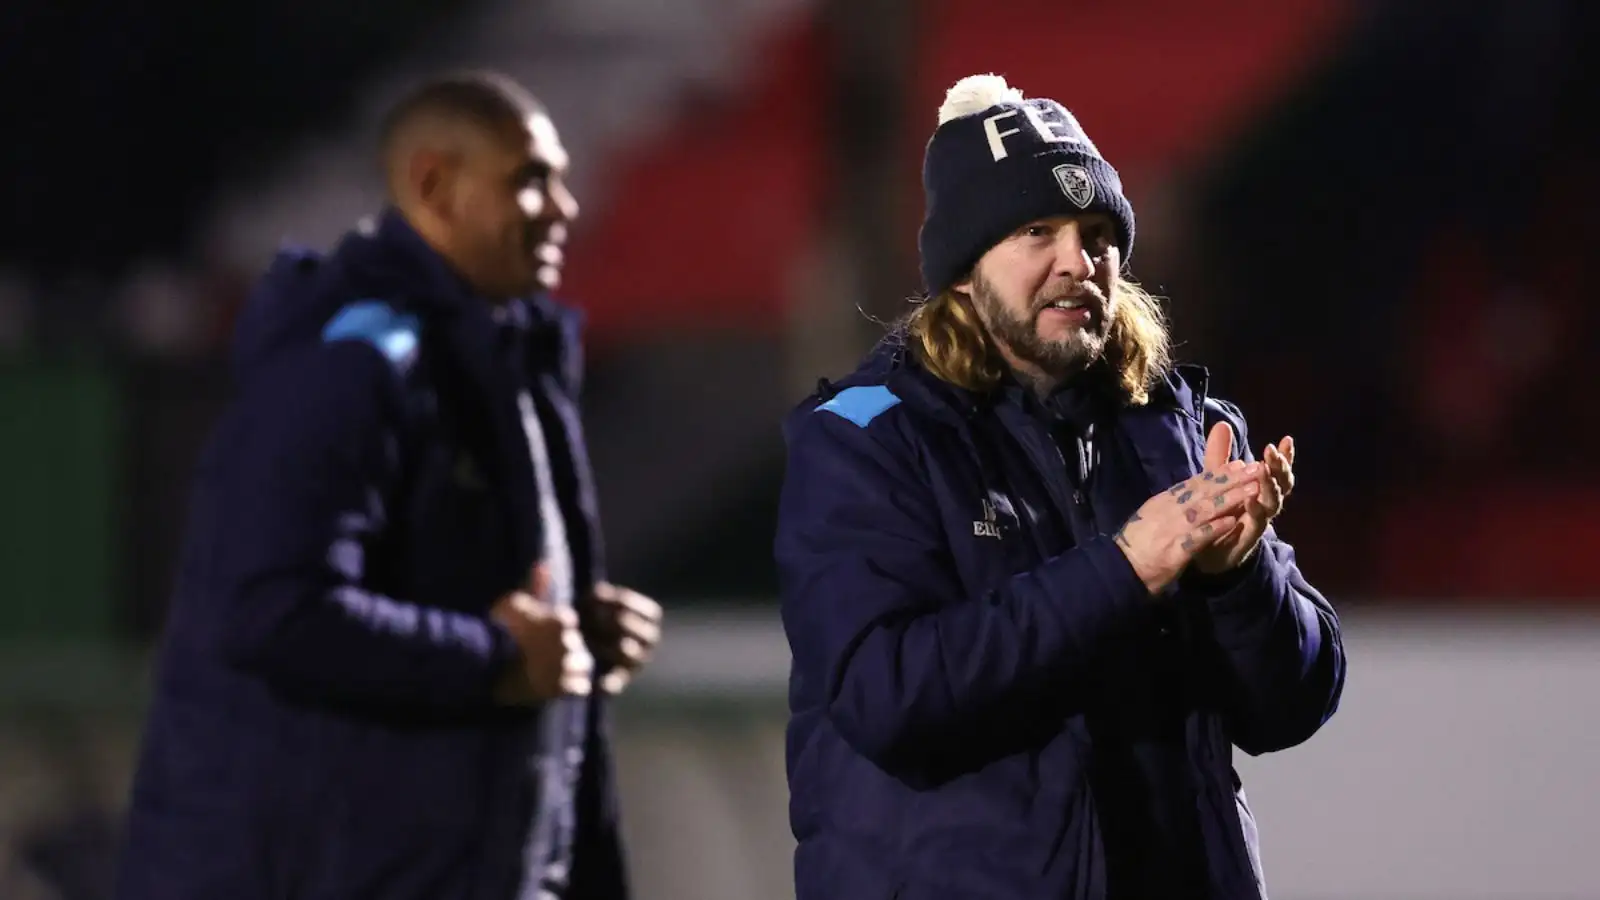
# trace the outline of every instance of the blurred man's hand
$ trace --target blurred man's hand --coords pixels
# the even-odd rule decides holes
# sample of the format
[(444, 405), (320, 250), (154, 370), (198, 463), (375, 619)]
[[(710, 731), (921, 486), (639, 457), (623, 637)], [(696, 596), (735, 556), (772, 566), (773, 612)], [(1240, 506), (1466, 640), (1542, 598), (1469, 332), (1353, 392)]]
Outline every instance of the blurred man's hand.
[(562, 696), (585, 696), (590, 694), (594, 660), (583, 639), (576, 614), (572, 609), (555, 606), (524, 591), (514, 591), (498, 601), (491, 611), (491, 617), (511, 634), (519, 649), (518, 659), (504, 674), (496, 690), (496, 701), (508, 705), (534, 705)]
[(619, 694), (627, 685), (633, 676), (650, 658), (661, 637), (662, 609), (657, 602), (633, 590), (606, 582), (598, 582), (587, 600), (584, 616), (589, 643), (597, 658), (612, 667), (600, 680), (600, 689), (609, 694)]

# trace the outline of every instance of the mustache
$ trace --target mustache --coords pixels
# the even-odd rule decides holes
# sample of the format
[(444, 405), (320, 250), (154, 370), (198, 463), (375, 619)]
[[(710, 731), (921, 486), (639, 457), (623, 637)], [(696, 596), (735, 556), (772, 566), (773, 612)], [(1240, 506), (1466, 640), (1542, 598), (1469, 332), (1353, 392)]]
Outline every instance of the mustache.
[(1034, 312), (1040, 312), (1053, 303), (1065, 300), (1076, 300), (1093, 307), (1100, 312), (1106, 311), (1109, 306), (1109, 300), (1099, 286), (1091, 282), (1078, 282), (1036, 298)]

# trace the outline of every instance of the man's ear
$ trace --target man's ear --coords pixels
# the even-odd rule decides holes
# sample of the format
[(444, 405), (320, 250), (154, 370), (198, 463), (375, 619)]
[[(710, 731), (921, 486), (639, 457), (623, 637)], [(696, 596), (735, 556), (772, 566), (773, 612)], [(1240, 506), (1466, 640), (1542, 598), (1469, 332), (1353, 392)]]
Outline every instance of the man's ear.
[(951, 290), (970, 298), (972, 293), (972, 278), (970, 275), (951, 285)]
[(411, 154), (406, 164), (407, 179), (416, 199), (426, 208), (442, 218), (448, 218), (452, 207), (455, 186), (456, 160), (451, 155), (434, 148), (419, 148)]

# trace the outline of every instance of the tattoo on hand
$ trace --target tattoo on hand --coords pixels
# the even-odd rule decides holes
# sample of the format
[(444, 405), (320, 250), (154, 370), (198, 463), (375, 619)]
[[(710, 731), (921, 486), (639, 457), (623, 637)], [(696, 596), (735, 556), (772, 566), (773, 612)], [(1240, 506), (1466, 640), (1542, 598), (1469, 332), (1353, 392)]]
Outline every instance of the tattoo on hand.
[(1193, 497), (1193, 491), (1185, 491), (1182, 495), (1178, 496), (1177, 501), (1180, 504), (1185, 504)]
[(1185, 515), (1186, 521), (1193, 525), (1197, 520), (1199, 515), (1199, 510), (1192, 507), (1186, 510)]
[(1175, 497), (1180, 495), (1188, 490), (1187, 482), (1180, 482), (1168, 490), (1168, 493)]
[(1226, 484), (1229, 480), (1229, 476), (1225, 475), (1221, 475), (1217, 477), (1216, 482), (1218, 484)]
[[(1196, 540), (1195, 533), (1185, 534), (1180, 547), (1186, 552), (1194, 551), (1198, 545), (1198, 541)], [(1214, 527), (1212, 523), (1208, 522), (1199, 527), (1197, 531), (1201, 539), (1210, 538), (1214, 531)]]
[(1202, 476), (1203, 480), (1209, 482), (1214, 480), (1217, 476), (1213, 473), (1207, 470)]
[(1228, 498), (1224, 495), (1217, 495), (1214, 499), (1214, 503), (1215, 507), (1220, 508), (1226, 505)]

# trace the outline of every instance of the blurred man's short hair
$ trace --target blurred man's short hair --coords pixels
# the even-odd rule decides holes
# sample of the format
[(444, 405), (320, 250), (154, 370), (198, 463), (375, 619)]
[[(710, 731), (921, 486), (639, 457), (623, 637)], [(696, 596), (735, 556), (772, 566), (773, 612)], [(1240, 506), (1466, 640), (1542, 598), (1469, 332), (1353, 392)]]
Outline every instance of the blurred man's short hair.
[(477, 125), (491, 131), (521, 125), (529, 116), (546, 111), (543, 105), (528, 91), (510, 77), (491, 71), (464, 71), (432, 77), (409, 90), (384, 116), (380, 131), (380, 148), (386, 159), (397, 143), (412, 127), (423, 123), (459, 121)]

